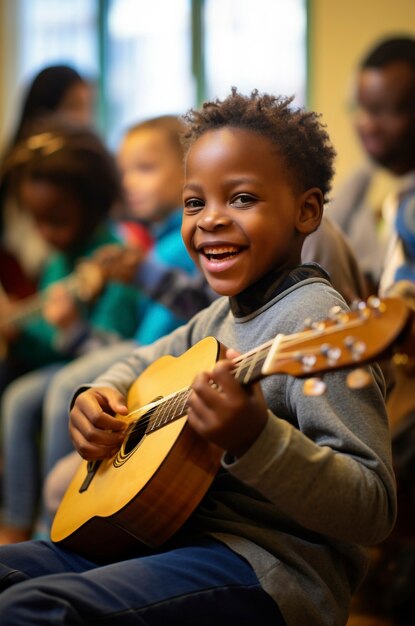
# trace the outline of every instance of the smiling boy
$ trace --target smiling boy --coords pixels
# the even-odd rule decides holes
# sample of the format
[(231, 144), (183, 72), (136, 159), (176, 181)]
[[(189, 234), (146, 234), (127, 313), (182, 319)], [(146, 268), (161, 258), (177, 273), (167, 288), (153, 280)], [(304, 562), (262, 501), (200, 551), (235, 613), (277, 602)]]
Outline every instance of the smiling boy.
[[(206, 494), (179, 532), (159, 549), (140, 554), (140, 547), (104, 566), (52, 544), (36, 542), (0, 549), (0, 577), (3, 587), (13, 586), (0, 596), (0, 619), (11, 625), (24, 624), (24, 615), (36, 615), (39, 623), (86, 624), (92, 619), (112, 620), (118, 624), (159, 624), (238, 625), (346, 625), (351, 594), (366, 572), (365, 546), (378, 542), (390, 532), (396, 514), (395, 489), (391, 465), (387, 418), (377, 368), (368, 368), (370, 383), (365, 389), (351, 390), (346, 386), (346, 371), (326, 374), (326, 394), (305, 397), (301, 380), (286, 376), (267, 377), (260, 385), (242, 386), (233, 374), (235, 351), (231, 350), (210, 371), (197, 374), (187, 406), (189, 426), (203, 439), (222, 449), (221, 467)], [(125, 423), (113, 414), (127, 415), (126, 392), (148, 365), (165, 354), (179, 356), (208, 334), (238, 352), (248, 352), (281, 333), (290, 334), (302, 330), (305, 317), (326, 318), (332, 306), (348, 308), (317, 265), (299, 265), (303, 239), (318, 227), (331, 180), (334, 152), (316, 114), (291, 108), (291, 100), (253, 93), (247, 98), (234, 90), (226, 100), (206, 103), (201, 110), (188, 113), (187, 151), (182, 236), (192, 257), (200, 266), (211, 286), (223, 296), (185, 325), (150, 346), (136, 349), (128, 359), (115, 365), (86, 389), (80, 389), (72, 407), (70, 429), (75, 446), (86, 460), (109, 458), (123, 442)]]

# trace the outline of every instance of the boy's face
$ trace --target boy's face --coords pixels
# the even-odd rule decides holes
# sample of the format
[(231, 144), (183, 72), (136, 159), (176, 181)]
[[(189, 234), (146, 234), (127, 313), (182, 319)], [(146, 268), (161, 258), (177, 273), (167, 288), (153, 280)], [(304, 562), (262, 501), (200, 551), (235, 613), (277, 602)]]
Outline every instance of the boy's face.
[(183, 166), (181, 156), (175, 148), (167, 133), (160, 129), (141, 129), (127, 135), (123, 141), (118, 154), (118, 161), (121, 173), (124, 192), (126, 196), (127, 203), (133, 217), (148, 222), (155, 222), (163, 219), (170, 213), (181, 205), (181, 193), (183, 181)]
[(80, 207), (75, 198), (66, 190), (48, 182), (39, 180), (24, 180), (20, 190), (20, 199), (25, 210), (31, 214), (43, 239), (56, 249), (63, 251), (71, 251), (83, 238), (84, 222), (82, 218)]
[(282, 269), (294, 266), (300, 262), (301, 248), (304, 236), (298, 231), (297, 227), (301, 212), (301, 196), (294, 191), (283, 168), (283, 162), (276, 149), (269, 139), (252, 131), (227, 127), (222, 129), (206, 132), (192, 146), (187, 156), (184, 192), (184, 212), (182, 230), (183, 239), (193, 259), (201, 268), (212, 288), (221, 295), (234, 295), (240, 293), (274, 268)]

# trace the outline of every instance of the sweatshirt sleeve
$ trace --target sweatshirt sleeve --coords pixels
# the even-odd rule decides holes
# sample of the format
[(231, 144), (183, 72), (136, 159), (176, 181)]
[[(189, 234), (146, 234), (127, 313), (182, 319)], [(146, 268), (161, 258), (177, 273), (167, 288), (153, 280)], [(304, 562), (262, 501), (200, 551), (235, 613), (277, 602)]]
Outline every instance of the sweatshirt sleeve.
[(181, 326), (169, 334), (162, 337), (153, 343), (143, 346), (139, 346), (131, 352), (131, 356), (117, 363), (96, 379), (93, 383), (94, 386), (107, 386), (116, 388), (121, 393), (126, 396), (128, 389), (139, 375), (151, 364), (159, 358), (165, 355), (170, 355), (174, 357), (178, 357), (191, 347), (200, 337), (195, 335), (195, 327), (197, 324), (197, 317), (191, 320), (188, 324)]
[(394, 524), (396, 513), (396, 499), (395, 482), (392, 468), (388, 420), (381, 390), (374, 378), (367, 389), (349, 390), (345, 382), (346, 373), (338, 372), (326, 376), (327, 392), (322, 396), (303, 396), (301, 380), (287, 379), (286, 394), (290, 399), (291, 408), (298, 416), (299, 428), (270, 412), (266, 427), (253, 445), (244, 456), (232, 463), (226, 463), (226, 455), (222, 463), (230, 472), (245, 483), (253, 487), (278, 506), (280, 510), (306, 528), (341, 540), (357, 542), (366, 545), (376, 544), (387, 536)]

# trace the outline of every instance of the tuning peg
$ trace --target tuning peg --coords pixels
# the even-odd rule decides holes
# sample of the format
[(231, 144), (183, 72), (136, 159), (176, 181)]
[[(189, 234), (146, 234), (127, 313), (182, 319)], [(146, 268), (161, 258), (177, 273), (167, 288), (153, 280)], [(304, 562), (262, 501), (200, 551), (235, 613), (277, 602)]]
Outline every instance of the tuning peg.
[(370, 308), (379, 310), (381, 307), (382, 302), (381, 301), (377, 296), (371, 295), (367, 300), (367, 304)]
[(323, 321), (314, 321), (310, 318), (308, 317), (303, 321), (304, 330), (310, 330), (323, 331), (326, 327), (325, 322)]
[(386, 308), (386, 303), (376, 296), (373, 295), (368, 298), (367, 302), (368, 306), (371, 310), (376, 312), (377, 314), (381, 314), (385, 312)]
[(334, 347), (327, 343), (321, 344), (320, 350), (321, 354), (328, 360), (329, 365), (333, 366), (341, 358), (342, 352), (340, 348), (335, 346)]
[(309, 354), (303, 355), (300, 353), (297, 360), (301, 362), (304, 371), (311, 370), (315, 365), (317, 361), (317, 356), (314, 354)]
[(367, 304), (366, 301), (362, 300), (354, 300), (351, 305), (351, 310), (354, 311), (360, 311), (367, 308)]
[(304, 330), (310, 330), (312, 327), (313, 322), (311, 318), (310, 317), (306, 317), (308, 318), (305, 318), (304, 323), (303, 321)]
[(324, 394), (326, 390), (326, 383), (322, 379), (317, 377), (307, 379), (304, 383), (303, 388), (303, 392), (305, 396), (320, 396)]
[(356, 339), (352, 336), (346, 336), (343, 342), (346, 348), (350, 351), (352, 355), (355, 360), (360, 360), (362, 356), (367, 350), (367, 346), (365, 342)]
[(350, 389), (360, 389), (368, 386), (371, 382), (371, 377), (367, 370), (360, 368), (353, 371), (348, 374), (346, 379), (347, 385)]
[(328, 318), (333, 321), (337, 321), (342, 314), (343, 312), (340, 306), (338, 305), (331, 307), (328, 314)]

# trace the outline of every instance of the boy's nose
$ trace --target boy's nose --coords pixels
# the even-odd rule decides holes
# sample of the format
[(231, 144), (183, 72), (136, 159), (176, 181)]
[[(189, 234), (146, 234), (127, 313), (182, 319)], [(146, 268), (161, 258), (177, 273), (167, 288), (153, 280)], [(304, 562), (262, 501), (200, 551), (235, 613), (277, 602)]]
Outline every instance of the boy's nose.
[(209, 209), (208, 210), (206, 206), (205, 209), (200, 215), (198, 223), (199, 228), (206, 230), (214, 230), (221, 227), (229, 225), (231, 221), (230, 217), (223, 211), (213, 208)]

